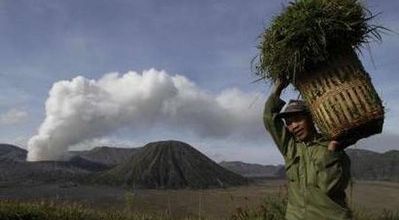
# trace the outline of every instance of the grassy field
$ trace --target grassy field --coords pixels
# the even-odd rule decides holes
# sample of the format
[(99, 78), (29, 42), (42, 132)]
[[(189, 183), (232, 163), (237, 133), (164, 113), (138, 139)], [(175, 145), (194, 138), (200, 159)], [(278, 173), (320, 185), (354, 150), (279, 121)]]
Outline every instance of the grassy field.
[[(230, 218), (234, 215), (238, 216), (246, 212), (253, 212), (261, 207), (265, 203), (265, 199), (271, 196), (279, 198), (284, 196), (286, 192), (285, 181), (281, 180), (264, 180), (248, 186), (236, 187), (224, 189), (194, 190), (126, 190), (115, 188), (100, 186), (79, 186), (67, 187), (55, 185), (42, 185), (26, 187), (21, 186), (17, 187), (9, 186), (0, 188), (0, 199), (3, 201), (7, 200), (28, 202), (35, 201), (47, 201), (54, 205), (65, 206), (65, 204), (76, 204), (97, 211), (105, 211), (116, 210), (117, 212), (130, 213), (135, 213), (137, 219), (141, 219), (138, 215), (162, 216), (158, 219), (182, 219), (189, 217), (197, 219), (201, 218), (212, 219), (225, 219)], [(379, 182), (357, 182), (353, 184), (352, 190), (348, 189), (349, 202), (363, 219), (374, 219), (366, 217), (371, 215), (378, 216), (383, 216), (384, 209), (392, 210), (391, 214), (399, 211), (399, 183)], [(246, 219), (242, 215), (241, 218), (235, 219)], [(387, 219), (396, 219), (394, 218), (384, 218)]]

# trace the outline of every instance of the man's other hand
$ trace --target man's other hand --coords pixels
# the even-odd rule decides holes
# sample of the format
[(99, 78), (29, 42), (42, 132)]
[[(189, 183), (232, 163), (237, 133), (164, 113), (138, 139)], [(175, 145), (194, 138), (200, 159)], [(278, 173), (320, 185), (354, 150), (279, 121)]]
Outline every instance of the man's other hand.
[(337, 141), (334, 140), (332, 141), (328, 144), (328, 150), (334, 152), (339, 149), (340, 149), (340, 143)]
[(332, 140), (328, 145), (328, 150), (332, 151), (333, 152), (338, 150), (342, 150), (356, 143), (357, 141), (357, 139), (351, 139), (349, 138), (343, 141)]

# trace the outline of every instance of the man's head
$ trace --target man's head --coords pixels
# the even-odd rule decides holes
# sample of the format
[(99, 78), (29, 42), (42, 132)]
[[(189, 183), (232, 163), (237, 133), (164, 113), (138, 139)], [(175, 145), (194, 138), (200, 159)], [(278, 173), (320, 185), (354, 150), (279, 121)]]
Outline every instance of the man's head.
[(311, 115), (306, 105), (303, 101), (299, 100), (290, 100), (286, 108), (280, 113), (279, 112), (279, 117), (283, 118), (285, 122), (287, 128), (289, 132), (293, 134), (298, 140), (303, 141), (308, 140), (314, 136), (316, 132)]

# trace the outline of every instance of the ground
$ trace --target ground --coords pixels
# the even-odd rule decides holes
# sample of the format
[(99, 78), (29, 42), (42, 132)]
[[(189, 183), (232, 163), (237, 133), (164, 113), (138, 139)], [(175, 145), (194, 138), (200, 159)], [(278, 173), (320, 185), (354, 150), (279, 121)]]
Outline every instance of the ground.
[[(104, 186), (89, 186), (70, 184), (50, 184), (30, 186), (0, 186), (0, 199), (7, 199), (28, 201), (35, 200), (49, 200), (61, 203), (66, 201), (69, 202), (76, 202), (97, 209), (129, 209), (134, 211), (163, 213), (168, 212), (174, 216), (178, 217), (185, 216), (202, 216), (213, 219), (223, 219), (228, 217), (239, 207), (255, 207), (261, 203), (262, 199), (271, 194), (279, 194), (283, 195), (286, 193), (285, 180), (260, 180), (255, 183), (247, 186), (235, 187), (224, 189), (192, 190), (142, 190), (126, 189)], [(352, 189), (349, 187), (348, 191), (349, 201), (352, 207), (364, 209), (368, 212), (380, 212), (384, 209), (387, 209), (399, 211), (399, 183), (387, 182), (371, 182), (359, 181), (354, 183)]]

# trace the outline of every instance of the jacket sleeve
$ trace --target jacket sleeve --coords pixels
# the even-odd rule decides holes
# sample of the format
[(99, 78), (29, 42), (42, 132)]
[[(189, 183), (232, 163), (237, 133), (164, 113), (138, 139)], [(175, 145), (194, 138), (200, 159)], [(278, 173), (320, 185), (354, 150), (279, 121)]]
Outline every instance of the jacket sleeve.
[(284, 105), (286, 103), (273, 93), (269, 97), (265, 104), (263, 119), (266, 130), (269, 132), (278, 148), (284, 157), (286, 156), (287, 152), (288, 144), (292, 136), (285, 127), (282, 119), (277, 117), (278, 114)]

